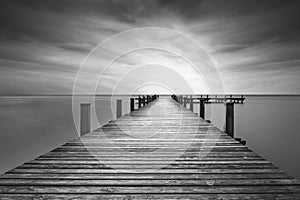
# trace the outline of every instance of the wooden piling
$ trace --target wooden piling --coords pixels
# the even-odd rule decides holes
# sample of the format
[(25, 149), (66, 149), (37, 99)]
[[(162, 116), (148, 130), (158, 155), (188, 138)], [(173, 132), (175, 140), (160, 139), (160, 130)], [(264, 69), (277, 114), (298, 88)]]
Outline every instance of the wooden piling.
[(135, 104), (134, 100), (135, 102), (134, 98), (130, 98), (130, 110), (131, 112), (134, 111), (134, 102)]
[(186, 97), (183, 97), (183, 104), (185, 108), (186, 106)]
[(229, 136), (234, 137), (234, 104), (233, 102), (230, 102), (226, 103), (226, 126), (225, 124), (226, 128), (225, 131)]
[(90, 110), (91, 104), (89, 103), (81, 103), (80, 106), (80, 136), (84, 135), (85, 134), (90, 132), (90, 123), (91, 125), (90, 118)]
[(143, 106), (147, 105), (146, 104), (146, 99), (144, 95), (143, 97)]
[(190, 111), (194, 112), (193, 111), (193, 106), (194, 108), (193, 103), (193, 98), (191, 94), (190, 99)]
[(205, 119), (205, 100), (204, 99), (200, 99), (199, 114), (199, 116), (203, 119)]
[(122, 116), (122, 99), (118, 99), (117, 101), (116, 108), (116, 118), (118, 118)]
[(138, 101), (138, 108), (141, 108), (141, 96), (139, 94)]

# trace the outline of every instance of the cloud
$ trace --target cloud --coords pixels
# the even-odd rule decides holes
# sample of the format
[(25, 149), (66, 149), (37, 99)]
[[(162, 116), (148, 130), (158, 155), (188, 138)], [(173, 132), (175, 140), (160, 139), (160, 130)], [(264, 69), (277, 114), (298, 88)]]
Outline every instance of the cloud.
[[(174, 29), (183, 32), (197, 41), (208, 53), (216, 65), (223, 80), (226, 93), (262, 93), (270, 91), (278, 93), (299, 93), (299, 80), (294, 77), (299, 77), (300, 33), (299, 13), (300, 3), (294, 0), (269, 0), (265, 1), (251, 0), (242, 1), (236, 0), (144, 0), (123, 1), (119, 0), (107, 0), (99, 1), (91, 0), (83, 1), (71, 0), (39, 1), (31, 0), (25, 1), (11, 0), (1, 2), (0, 15), (0, 84), (5, 86), (0, 87), (0, 94), (59, 93), (72, 93), (72, 82), (81, 63), (88, 53), (98, 44), (114, 34), (133, 28), (148, 26), (156, 26)], [(149, 34), (146, 41), (139, 41), (139, 37), (132, 38), (128, 41), (124, 40), (106, 48), (91, 60), (90, 67), (85, 77), (97, 78), (98, 67), (104, 68), (105, 63), (131, 46), (146, 44), (159, 40), (166, 48), (188, 55), (205, 76), (209, 76), (209, 66), (203, 61), (205, 56), (196, 52), (194, 47), (183, 40), (169, 35), (154, 35)], [(117, 79), (120, 74), (134, 66), (147, 61), (155, 60), (170, 65), (175, 69), (182, 67), (180, 72), (189, 79), (195, 88), (199, 87), (197, 80), (190, 68), (184, 65), (178, 57), (164, 54), (157, 55), (152, 52), (140, 58), (130, 55), (124, 63), (117, 63), (109, 77), (104, 90), (109, 89), (110, 83)], [(45, 87), (39, 90), (36, 85)], [(272, 86), (266, 83), (276, 83)]]

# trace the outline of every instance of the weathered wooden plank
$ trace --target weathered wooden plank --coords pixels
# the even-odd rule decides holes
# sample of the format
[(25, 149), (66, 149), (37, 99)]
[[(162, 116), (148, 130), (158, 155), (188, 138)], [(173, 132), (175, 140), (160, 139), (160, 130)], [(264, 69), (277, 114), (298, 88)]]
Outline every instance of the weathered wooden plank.
[(164, 155), (142, 156), (135, 156), (137, 157), (132, 156), (109, 155), (87, 156), (83, 156), (69, 155), (71, 156), (63, 155), (57, 155), (55, 156), (45, 156), (35, 159), (36, 161), (43, 160), (47, 160), (51, 161), (55, 160), (62, 161), (95, 161), (99, 162), (100, 161), (133, 161), (143, 161), (147, 160), (152, 161), (174, 161), (172, 162), (179, 161), (177, 162), (186, 161), (190, 162), (193, 161), (217, 161), (215, 162), (222, 161), (265, 161), (262, 158), (254, 156), (246, 156), (242, 157), (242, 156), (237, 157), (229, 156), (212, 156), (200, 157), (196, 155), (194, 156), (182, 156), (180, 157)]
[(175, 179), (171, 180), (161, 179), (142, 179), (136, 180), (132, 179), (126, 180), (111, 179), (105, 180), (76, 180), (54, 179), (0, 179), (0, 186), (80, 186), (84, 185), (93, 186), (238, 186), (256, 186), (260, 185), (265, 186), (300, 186), (299, 180), (291, 179), (277, 179), (272, 179), (215, 179), (211, 180), (197, 179)]
[[(81, 157), (79, 156), (87, 157), (85, 156), (91, 157), (99, 155), (100, 156), (113, 156), (132, 157), (136, 157), (139, 155), (133, 154), (127, 154), (121, 155), (117, 152), (103, 152), (99, 153), (93, 152), (92, 153), (86, 150), (87, 151), (75, 152), (64, 152), (56, 151), (58, 152), (53, 151), (46, 154), (40, 157), (55, 156), (63, 156), (68, 157), (73, 155), (74, 156)], [(213, 152), (209, 151), (211, 152), (205, 152), (205, 157), (255, 157), (259, 157), (255, 153), (250, 151), (244, 152)], [(157, 156), (165, 157), (167, 156), (180, 157), (171, 152), (156, 152), (155, 155), (149, 154), (140, 154), (139, 158), (140, 157), (159, 157)], [(200, 159), (204, 156), (199, 156), (199, 152), (186, 152), (183, 154), (179, 156), (182, 157), (197, 157)]]
[(79, 194), (38, 194), (40, 195), (32, 194), (5, 194), (1, 196), (3, 200), (8, 200), (12, 199), (19, 200), (45, 199), (66, 200), (80, 199), (85, 200), (87, 199), (92, 200), (100, 200), (98, 199), (105, 200), (111, 199), (118, 200), (128, 200), (153, 199), (176, 200), (180, 199), (191, 200), (215, 200), (213, 199), (220, 200), (259, 200), (263, 199), (268, 200), (294, 200), (299, 199), (299, 194), (282, 194), (278, 193), (274, 194), (245, 194), (203, 194), (199, 195), (191, 194), (150, 194), (152, 195), (146, 194), (112, 194), (114, 195), (108, 194), (83, 194), (85, 195)]
[[(144, 143), (145, 144), (135, 143), (137, 144), (131, 143), (113, 143), (114, 147), (117, 148), (121, 147), (128, 148), (163, 148), (169, 146), (173, 146), (174, 149), (177, 145), (179, 147), (186, 146), (187, 146), (186, 143), (173, 143), (169, 142), (171, 143), (154, 144), (150, 144)], [(202, 143), (192, 143), (188, 146), (191, 148), (197, 148), (202, 147), (200, 148), (207, 147), (211, 148), (228, 147), (239, 147), (244, 148), (246, 147), (238, 142), (236, 143)], [(70, 149), (75, 148), (75, 149), (80, 148), (84, 148), (88, 149), (93, 148), (103, 148), (108, 145), (107, 144), (101, 143), (98, 144), (72, 145), (67, 144), (60, 147), (62, 148), (66, 148)]]
[(153, 169), (157, 168), (170, 169), (187, 169), (185, 170), (194, 169), (276, 169), (276, 167), (269, 163), (265, 164), (210, 164), (212, 165), (204, 164), (199, 164), (201, 165), (193, 164), (169, 164), (169, 166), (167, 162), (165, 167), (163, 163), (159, 163), (155, 164), (151, 163), (137, 164), (128, 164), (110, 163), (108, 162), (104, 164), (68, 164), (24, 164), (16, 168), (17, 169), (110, 169), (114, 168), (121, 169)]
[[(133, 160), (116, 160), (113, 159), (109, 160), (105, 160), (110, 162), (107, 163), (113, 163), (122, 165), (129, 164), (143, 164), (148, 163), (157, 164), (166, 163), (170, 163), (170, 161), (173, 161), (172, 164), (177, 164), (175, 163), (181, 164), (206, 165), (211, 165), (215, 164), (219, 165), (234, 164), (248, 165), (249, 164), (266, 164), (270, 165), (270, 162), (269, 162), (265, 160), (234, 160), (230, 161), (226, 160), (222, 161), (210, 160), (212, 161), (191, 160), (192, 161), (184, 160), (181, 161), (177, 160), (171, 160), (173, 159), (167, 160), (138, 160), (139, 161)], [(82, 164), (87, 165), (96, 165), (101, 164), (104, 162), (101, 160), (95, 160), (91, 161), (85, 160), (34, 160), (26, 163), (25, 164), (25, 165), (32, 164), (30, 165), (37, 164), (61, 164), (68, 165), (66, 164), (73, 165), (78, 165)]]
[(239, 194), (244, 193), (249, 194), (270, 193), (268, 194), (277, 193), (300, 193), (300, 186), (265, 186), (261, 185), (251, 186), (239, 186), (237, 185), (232, 187), (222, 186), (209, 185), (205, 186), (167, 186), (161, 185), (160, 187), (142, 186), (98, 186), (85, 185), (83, 186), (0, 186), (0, 193), (37, 194), (102, 194), (155, 194), (159, 193), (170, 194), (178, 194), (182, 193), (197, 194), (223, 194), (221, 193), (229, 194)]
[[(92, 148), (86, 147), (70, 147), (72, 148), (64, 147), (60, 147), (52, 151), (53, 152), (65, 152), (63, 151), (70, 152), (80, 152), (84, 150), (88, 150), (94, 152), (111, 152), (115, 152), (121, 149), (123, 149), (127, 151), (144, 152), (148, 150), (154, 151), (161, 150), (162, 148), (153, 147), (151, 148), (128, 147), (119, 147), (113, 146), (115, 147), (106, 147), (108, 148), (102, 147), (90, 147)], [(206, 146), (199, 148), (189, 148), (187, 149), (183, 147), (176, 147), (168, 146), (163, 148), (163, 153), (164, 152), (183, 152), (181, 151), (188, 152), (201, 152), (209, 151), (216, 152), (236, 152), (238, 151), (247, 152), (251, 151), (246, 147), (242, 146), (235, 146), (237, 147), (231, 146), (213, 146), (215, 147)]]
[(100, 174), (107, 173), (139, 173), (143, 174), (152, 173), (171, 173), (175, 174), (180, 173), (194, 174), (199, 173), (197, 174), (218, 173), (250, 173), (254, 174), (259, 173), (284, 173), (284, 172), (276, 168), (264, 169), (266, 168), (256, 169), (188, 169), (190, 170), (182, 169), (144, 169), (141, 170), (137, 169), (79, 169), (46, 169), (48, 168), (40, 169), (28, 169), (16, 168), (11, 170), (10, 169), (9, 173), (55, 173), (59, 174), (68, 173), (77, 173), (88, 174), (95, 173), (97, 174), (102, 173)]
[(1, 176), (1, 180), (6, 179), (60, 179), (93, 180), (97, 180), (102, 179), (100, 180), (110, 179), (125, 180), (123, 179), (130, 180), (141, 180), (145, 179), (158, 180), (182, 180), (180, 179), (186, 180), (197, 179), (197, 180), (201, 179), (205, 180), (216, 179), (276, 179), (287, 179), (291, 178), (287, 174), (283, 173), (215, 173), (217, 174), (211, 173), (204, 174), (196, 173), (175, 173), (177, 174), (169, 173), (116, 173), (108, 174), (110, 173), (98, 174), (65, 174), (43, 173), (21, 173), (23, 174), (17, 173), (7, 173)]
[(109, 140), (112, 143), (129, 143), (127, 144), (134, 143), (140, 144), (147, 143), (156, 143), (161, 142), (162, 144), (167, 143), (192, 143), (196, 144), (198, 143), (202, 144), (211, 143), (236, 143), (236, 145), (238, 141), (232, 138), (227, 138), (230, 136), (226, 135), (212, 134), (205, 135), (200, 134), (196, 134), (196, 136), (186, 136), (186, 138), (177, 138), (171, 139), (155, 138), (157, 139), (150, 138), (142, 139), (144, 138), (138, 139), (136, 139), (132, 137), (120, 136), (111, 136), (111, 135), (100, 137), (85, 138), (81, 140), (77, 140), (73, 142), (65, 143), (65, 145), (70, 144), (97, 144), (102, 143)]
[[(113, 144), (118, 145), (126, 145), (128, 146), (133, 145), (137, 145), (138, 147), (149, 146), (155, 147), (156, 146), (162, 146), (170, 144), (170, 143), (175, 144), (186, 144), (187, 142), (191, 143), (191, 146), (201, 146), (205, 144), (211, 146), (243, 146), (237, 141), (228, 141), (224, 142), (214, 141), (205, 141), (201, 142), (197, 141), (182, 141), (178, 142), (174, 141), (166, 141), (157, 143), (157, 140), (156, 142), (146, 141), (114, 141)], [(67, 143), (61, 146), (64, 147), (81, 147), (85, 146), (92, 147), (98, 147), (105, 144), (104, 142), (84, 142), (86, 141), (79, 143)]]
[[(210, 139), (210, 138), (225, 139), (232, 140), (233, 142), (233, 138), (225, 134), (222, 134), (210, 132), (204, 132), (196, 131), (193, 133), (186, 133), (186, 137), (189, 138), (194, 137), (192, 138), (195, 142), (198, 139), (206, 139), (206, 141)], [(82, 138), (82, 141), (100, 141), (104, 139), (109, 139), (113, 141), (118, 140), (130, 140), (134, 138), (132, 137), (127, 135), (117, 134), (114, 130), (113, 133), (109, 134), (110, 133), (104, 133), (106, 134), (105, 136), (101, 135), (92, 135), (94, 136), (87, 134), (90, 136)], [(180, 132), (177, 132), (175, 131), (171, 133), (169, 132), (168, 134), (172, 136), (174, 135), (180, 134)], [(143, 133), (152, 134), (152, 132), (148, 132), (144, 131)], [(159, 137), (155, 140), (161, 140), (164, 138), (159, 138)], [(183, 141), (184, 141), (185, 138), (179, 138)], [(138, 134), (142, 134), (139, 131)], [(150, 141), (151, 137), (148, 141)], [(176, 140), (176, 138), (173, 139)], [(168, 139), (165, 140), (168, 141)], [(191, 136), (188, 135), (190, 134)]]

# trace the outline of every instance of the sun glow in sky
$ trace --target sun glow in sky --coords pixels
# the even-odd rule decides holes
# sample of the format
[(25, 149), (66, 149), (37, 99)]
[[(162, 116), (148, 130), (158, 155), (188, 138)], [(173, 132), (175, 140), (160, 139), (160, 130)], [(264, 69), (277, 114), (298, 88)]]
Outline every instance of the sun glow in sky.
[[(1, 1), (0, 24), (0, 95), (48, 94), (71, 94), (77, 72), (81, 64), (89, 53), (102, 42), (124, 31), (146, 27), (161, 27), (162, 31), (146, 29), (147, 31), (133, 32), (129, 35), (122, 35), (112, 42), (98, 48), (84, 64), (85, 69), (80, 78), (80, 93), (87, 93), (96, 89), (96, 93), (110, 93), (114, 91), (129, 93), (145, 82), (161, 82), (179, 93), (208, 93), (233, 93), (254, 94), (277, 93), (286, 94), (300, 93), (300, 29), (299, 14), (300, 2), (291, 0), (284, 1), (270, 0), (263, 1), (251, 0), (240, 1), (236, 0), (131, 0), (127, 1), (113, 0), (93, 1), (61, 0)], [(103, 74), (107, 63), (118, 57)], [(141, 49), (124, 53), (137, 47)], [(175, 32), (183, 34), (180, 37)], [(195, 41), (193, 44), (188, 38)], [(198, 43), (202, 48), (196, 47)], [(188, 58), (189, 63), (183, 58)], [(114, 86), (118, 83), (117, 90)]]

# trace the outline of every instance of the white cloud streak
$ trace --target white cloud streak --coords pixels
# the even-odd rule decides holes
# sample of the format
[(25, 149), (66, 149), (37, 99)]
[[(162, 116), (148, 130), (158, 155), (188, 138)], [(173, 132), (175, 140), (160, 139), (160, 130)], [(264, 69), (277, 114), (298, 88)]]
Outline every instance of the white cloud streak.
[[(183, 32), (197, 41), (206, 49), (216, 65), (224, 84), (225, 93), (300, 93), (299, 82), (300, 70), (299, 61), (300, 49), (299, 3), (295, 1), (246, 1), (242, 2), (232, 0), (224, 1), (192, 1), (187, 2), (182, 0), (132, 1), (70, 1), (66, 0), (52, 3), (48, 1), (29, 1), (25, 3), (18, 1), (6, 1), (2, 4), (0, 17), (0, 94), (71, 94), (76, 72), (85, 57), (97, 44), (115, 34), (133, 28), (148, 26), (155, 26), (169, 28)], [(193, 62), (205, 76), (210, 77), (209, 69), (204, 54), (199, 54), (192, 45), (187, 44), (185, 40), (167, 35), (150, 35), (143, 37), (125, 38), (108, 47), (90, 60), (89, 67), (84, 76), (87, 80), (82, 89), (83, 91), (98, 78), (99, 74), (94, 73), (104, 68), (106, 63), (125, 49), (139, 45), (147, 45), (159, 40), (165, 48), (189, 55)], [(187, 79), (196, 92), (206, 92), (203, 81), (192, 68), (185, 63), (178, 56), (154, 51), (131, 53), (117, 62), (105, 76), (106, 81), (100, 91), (104, 93), (111, 90), (112, 84), (125, 72), (135, 66), (150, 63), (154, 60), (159, 64), (170, 66), (176, 71)], [(167, 77), (171, 85), (175, 77)], [(135, 81), (133, 76), (131, 82)]]

